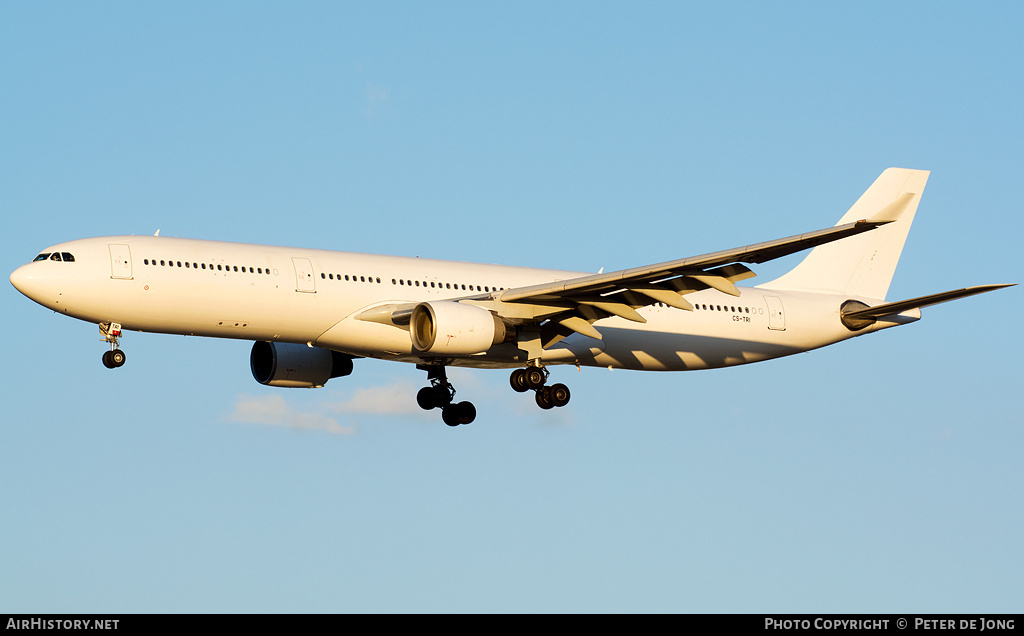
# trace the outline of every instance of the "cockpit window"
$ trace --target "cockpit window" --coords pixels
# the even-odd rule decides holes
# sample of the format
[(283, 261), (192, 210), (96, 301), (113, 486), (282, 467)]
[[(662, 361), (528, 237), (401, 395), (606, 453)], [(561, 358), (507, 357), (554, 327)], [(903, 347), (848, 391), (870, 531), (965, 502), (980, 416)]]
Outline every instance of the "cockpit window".
[(56, 252), (52, 253), (42, 253), (33, 259), (33, 262), (39, 261), (52, 260), (52, 261), (75, 262), (73, 254), (66, 252)]

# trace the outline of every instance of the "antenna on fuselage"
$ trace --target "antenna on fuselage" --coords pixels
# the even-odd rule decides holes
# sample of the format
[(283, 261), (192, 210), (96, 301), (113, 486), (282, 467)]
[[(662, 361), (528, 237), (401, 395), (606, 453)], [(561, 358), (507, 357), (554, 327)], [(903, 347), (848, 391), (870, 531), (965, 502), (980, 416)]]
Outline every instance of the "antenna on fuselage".
[(154, 236), (159, 236), (160, 230), (161, 229), (157, 229), (155, 233), (154, 232)]

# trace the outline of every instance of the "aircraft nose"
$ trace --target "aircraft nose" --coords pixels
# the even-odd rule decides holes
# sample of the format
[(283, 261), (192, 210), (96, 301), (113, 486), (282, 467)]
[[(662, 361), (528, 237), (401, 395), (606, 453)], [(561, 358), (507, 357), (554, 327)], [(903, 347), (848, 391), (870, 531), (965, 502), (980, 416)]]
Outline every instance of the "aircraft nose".
[(28, 267), (27, 265), (23, 265), (10, 274), (10, 281), (14, 287), (27, 296), (28, 296), (27, 290), (30, 285), (31, 277), (27, 271)]
[(26, 264), (16, 269), (10, 276), (10, 280), (13, 286), (24, 295), (36, 302), (43, 303), (45, 299), (51, 295), (51, 287), (42, 276), (38, 268), (33, 268), (31, 264)]

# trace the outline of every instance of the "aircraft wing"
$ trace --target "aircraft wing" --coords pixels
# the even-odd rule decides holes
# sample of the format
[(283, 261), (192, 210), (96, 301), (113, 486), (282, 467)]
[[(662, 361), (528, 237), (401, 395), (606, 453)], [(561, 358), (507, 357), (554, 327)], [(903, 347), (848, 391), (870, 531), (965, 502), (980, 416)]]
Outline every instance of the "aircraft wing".
[[(647, 322), (635, 309), (659, 302), (680, 309), (692, 311), (693, 307), (684, 297), (687, 293), (712, 288), (739, 297), (735, 282), (756, 276), (744, 263), (762, 263), (827, 243), (869, 231), (898, 219), (913, 195), (907, 195), (899, 198), (870, 218), (762, 243), (618, 271), (590, 275), (459, 298), (452, 300), (478, 305), (513, 323), (541, 325), (541, 339), (545, 348), (575, 332), (598, 339), (602, 336), (592, 325), (597, 321), (610, 316), (617, 316), (640, 323)], [(363, 312), (356, 318), (408, 328), (413, 305), (381, 305)]]
[(541, 338), (545, 349), (574, 332), (598, 339), (602, 336), (592, 325), (596, 321), (613, 315), (637, 322), (647, 322), (635, 309), (659, 302), (679, 309), (692, 311), (693, 307), (684, 297), (687, 293), (712, 288), (734, 296), (740, 296), (734, 283), (756, 275), (742, 263), (763, 263), (826, 243), (869, 231), (897, 219), (902, 209), (902, 204), (896, 209), (891, 205), (871, 218), (776, 240), (646, 266), (505, 290), (489, 295), (495, 302), (488, 307), (503, 317), (526, 318), (526, 322), (544, 321)]
[[(700, 289), (712, 287), (733, 295), (739, 295), (732, 283), (755, 275), (747, 268), (736, 264), (743, 263), (762, 263), (826, 243), (868, 231), (890, 221), (879, 222), (863, 220), (822, 230), (737, 248), (645, 266), (507, 290), (494, 296), (504, 302), (566, 299), (579, 295), (604, 294), (620, 289), (632, 289), (643, 293), (661, 290), (669, 292), (694, 291), (685, 285), (681, 286), (682, 279), (690, 279), (705, 283)], [(664, 302), (659, 294), (655, 300)]]

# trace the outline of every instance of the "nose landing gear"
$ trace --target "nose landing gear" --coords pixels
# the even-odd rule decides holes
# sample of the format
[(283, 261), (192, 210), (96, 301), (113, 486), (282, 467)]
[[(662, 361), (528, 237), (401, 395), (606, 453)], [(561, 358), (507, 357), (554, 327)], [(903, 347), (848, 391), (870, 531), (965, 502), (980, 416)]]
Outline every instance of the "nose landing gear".
[(111, 369), (123, 366), (126, 360), (126, 356), (124, 352), (119, 349), (119, 339), (121, 335), (121, 325), (118, 323), (99, 323), (99, 330), (104, 340), (110, 344), (111, 350), (104, 353), (102, 357), (102, 361), (105, 367)]
[(525, 392), (533, 389), (536, 393), (536, 401), (539, 407), (546, 410), (551, 408), (564, 406), (569, 402), (571, 395), (567, 385), (557, 383), (546, 387), (546, 381), (549, 374), (546, 368), (539, 366), (530, 366), (524, 369), (515, 369), (510, 376), (510, 385), (516, 392)]
[(455, 389), (448, 380), (444, 365), (417, 365), (417, 368), (427, 372), (431, 386), (422, 388), (417, 394), (417, 404), (425, 410), (441, 408), (442, 412), (442, 420), (449, 426), (456, 426), (473, 422), (476, 416), (476, 410), (474, 405), (467, 401), (453, 403)]

